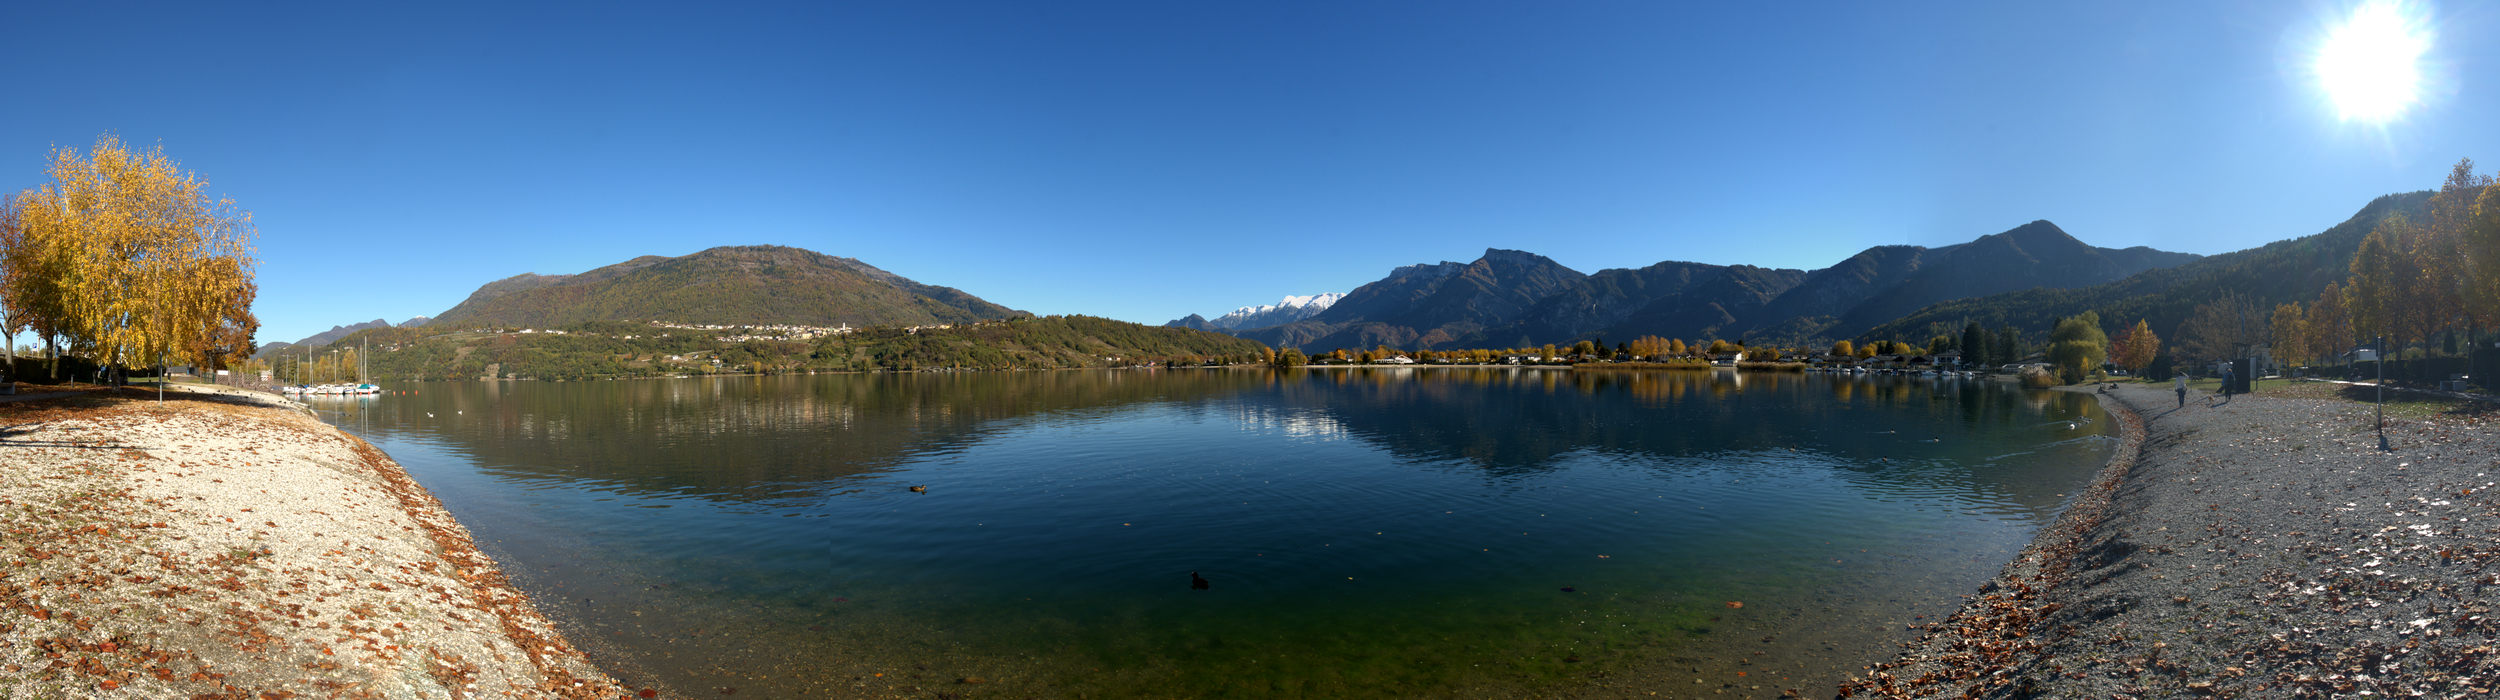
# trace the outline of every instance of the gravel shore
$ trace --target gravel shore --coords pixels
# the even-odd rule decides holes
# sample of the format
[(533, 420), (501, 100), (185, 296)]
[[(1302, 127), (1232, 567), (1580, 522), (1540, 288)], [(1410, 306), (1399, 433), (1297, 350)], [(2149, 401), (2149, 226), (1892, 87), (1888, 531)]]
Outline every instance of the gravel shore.
[(2379, 451), (2369, 404), (2335, 398), (2331, 387), (2222, 398), (2193, 394), (2182, 408), (2168, 388), (2127, 383), (2101, 396), (2128, 429), (2119, 454), (2084, 497), (1958, 614), (1839, 692), (1840, 697), (2489, 697), (2500, 690), (2500, 616), (2492, 612), (2500, 585), (2500, 415), (2477, 407), (2389, 418), (2390, 451)]
[(385, 455), (266, 394), (204, 388), (170, 395), (160, 404), (136, 391), (93, 390), (67, 397), (0, 403), (0, 656), (0, 697), (267, 698), (306, 697), (457, 698), (486, 697), (615, 698), (629, 692), (582, 658), (474, 546), (465, 530)]

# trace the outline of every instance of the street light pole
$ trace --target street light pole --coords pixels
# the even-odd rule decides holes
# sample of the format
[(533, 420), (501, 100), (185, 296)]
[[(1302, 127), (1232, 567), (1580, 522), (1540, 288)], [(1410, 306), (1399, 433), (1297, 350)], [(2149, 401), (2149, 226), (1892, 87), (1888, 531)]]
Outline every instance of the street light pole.
[(2377, 375), (2376, 389), (2377, 397), (2376, 418), (2379, 446), (2382, 451), (2393, 451), (2384, 432), (2384, 367), (2385, 361), (2384, 336), (2375, 336)]

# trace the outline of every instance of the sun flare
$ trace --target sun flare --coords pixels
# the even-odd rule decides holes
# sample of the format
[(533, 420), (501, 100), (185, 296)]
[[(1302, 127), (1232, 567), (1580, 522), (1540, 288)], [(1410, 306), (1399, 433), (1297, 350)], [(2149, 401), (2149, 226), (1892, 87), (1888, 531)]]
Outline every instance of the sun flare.
[(2421, 61), (2431, 42), (2428, 29), (2412, 7), (2394, 0), (2365, 0), (2345, 21), (2329, 30), (2315, 57), (2313, 68), (2320, 85), (2343, 120), (2382, 124), (2403, 115), (2420, 100), (2422, 77)]

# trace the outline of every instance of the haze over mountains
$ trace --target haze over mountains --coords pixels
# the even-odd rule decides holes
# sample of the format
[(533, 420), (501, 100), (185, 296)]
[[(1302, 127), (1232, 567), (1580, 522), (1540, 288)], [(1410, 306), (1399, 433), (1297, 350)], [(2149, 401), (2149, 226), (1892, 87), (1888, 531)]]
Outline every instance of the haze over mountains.
[(1530, 252), (1491, 249), (1471, 263), (1448, 262), (1400, 267), (1306, 318), (1265, 327), (1221, 329), (1272, 345), (1313, 351), (1376, 347), (1514, 347), (1592, 339), (1623, 341), (1642, 335), (1813, 343), (1856, 336), (1877, 325), (1938, 302), (2039, 287), (2068, 288), (2099, 284), (2195, 260), (2200, 256), (2141, 248), (2113, 249), (2088, 246), (2047, 221), (2037, 221), (1961, 244), (1934, 248), (1907, 245), (1870, 248), (1831, 267), (1812, 271), (1669, 261), (1637, 269), (1606, 269), (1587, 275)]

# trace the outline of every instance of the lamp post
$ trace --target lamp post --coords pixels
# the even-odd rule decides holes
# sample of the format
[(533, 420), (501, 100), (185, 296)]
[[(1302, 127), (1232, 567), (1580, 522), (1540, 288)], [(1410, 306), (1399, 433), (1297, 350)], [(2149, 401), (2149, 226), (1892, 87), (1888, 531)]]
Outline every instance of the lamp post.
[(2384, 432), (2384, 419), (2383, 415), (2384, 399), (2384, 335), (2374, 337), (2377, 372), (2376, 393), (2377, 402), (2376, 413), (2377, 432), (2379, 440), (2379, 446), (2382, 451), (2393, 451)]

